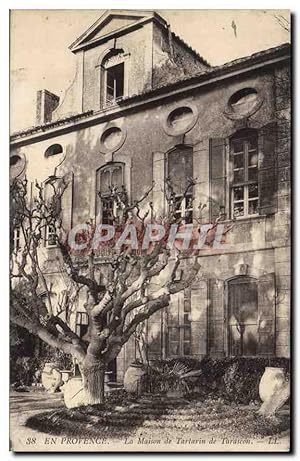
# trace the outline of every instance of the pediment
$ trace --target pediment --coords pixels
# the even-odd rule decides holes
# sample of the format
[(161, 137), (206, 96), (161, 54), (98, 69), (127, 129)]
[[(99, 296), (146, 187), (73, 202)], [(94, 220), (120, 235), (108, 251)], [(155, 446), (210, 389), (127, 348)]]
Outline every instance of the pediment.
[(142, 21), (153, 17), (155, 13), (151, 12), (146, 12), (139, 10), (135, 11), (121, 10), (112, 10), (105, 13), (85, 32), (70, 46), (71, 51), (76, 51), (83, 47), (87, 47), (89, 43), (93, 44), (93, 43), (106, 37), (110, 37), (113, 33), (128, 29), (135, 24), (141, 24)]

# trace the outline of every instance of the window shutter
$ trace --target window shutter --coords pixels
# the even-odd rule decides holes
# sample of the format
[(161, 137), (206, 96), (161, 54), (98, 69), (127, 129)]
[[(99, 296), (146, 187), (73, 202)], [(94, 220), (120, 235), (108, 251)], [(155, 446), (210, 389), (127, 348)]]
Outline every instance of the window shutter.
[(259, 202), (260, 200), (259, 213), (262, 215), (268, 215), (276, 213), (277, 209), (277, 199), (276, 194), (277, 190), (276, 159), (276, 137), (277, 123), (270, 123), (261, 129), (261, 138), (260, 143), (261, 149), (261, 156), (258, 175), (259, 191)]
[(74, 177), (73, 172), (69, 172), (71, 173), (66, 174), (64, 178), (67, 184), (67, 188), (66, 188), (62, 197), (62, 205), (61, 203), (62, 211), (62, 225), (65, 232), (67, 232), (71, 230), (72, 226), (72, 220), (73, 198), (73, 187)]
[(206, 280), (201, 280), (194, 283), (191, 292), (191, 351), (193, 356), (201, 357), (207, 355), (207, 319), (208, 289)]
[(258, 326), (259, 342), (259, 355), (273, 355), (275, 352), (275, 273), (269, 273), (260, 277), (258, 281), (258, 302), (259, 322)]
[(226, 207), (226, 150), (225, 139), (221, 138), (214, 138), (210, 140), (210, 219), (212, 223), (219, 217), (220, 213), (220, 206)]
[(148, 359), (152, 360), (161, 358), (162, 354), (162, 318), (163, 312), (159, 311), (152, 315), (147, 322), (147, 335), (148, 355)]
[(210, 296), (210, 300), (208, 312), (209, 321), (208, 324), (208, 336), (209, 354), (213, 356), (215, 355), (217, 356), (224, 355), (224, 281), (213, 278), (209, 280)]
[(164, 205), (165, 199), (164, 195), (165, 181), (165, 154), (162, 152), (153, 152), (153, 160), (152, 164), (153, 168), (153, 180), (154, 184), (153, 191), (153, 205), (155, 214), (158, 216), (160, 215), (163, 216), (164, 212)]

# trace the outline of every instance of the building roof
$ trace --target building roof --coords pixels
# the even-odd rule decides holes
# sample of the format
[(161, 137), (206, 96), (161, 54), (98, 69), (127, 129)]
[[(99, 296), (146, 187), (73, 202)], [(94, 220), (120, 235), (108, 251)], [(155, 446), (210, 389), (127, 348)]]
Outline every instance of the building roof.
[[(291, 45), (288, 42), (279, 46), (264, 50), (245, 57), (242, 57), (219, 66), (210, 67), (205, 70), (183, 79), (179, 80), (167, 85), (161, 84), (152, 89), (142, 93), (123, 98), (123, 99), (117, 104), (123, 108), (129, 103), (140, 100), (146, 100), (155, 94), (162, 95), (173, 89), (180, 88), (184, 90), (187, 85), (191, 83), (205, 82), (205, 80), (209, 80), (214, 77), (225, 75), (235, 70), (237, 71), (242, 70), (248, 66), (254, 64), (264, 63), (264, 61), (269, 61), (273, 58), (285, 57), (289, 57)], [(102, 112), (101, 110), (96, 112), (91, 110), (91, 111), (80, 113), (38, 126), (34, 126), (30, 128), (16, 132), (11, 135), (11, 142), (19, 139), (35, 133), (47, 131), (48, 129), (75, 122), (82, 119), (87, 119), (89, 117)]]
[(183, 85), (185, 83), (191, 82), (199, 80), (203, 81), (206, 78), (211, 78), (209, 77), (220, 75), (229, 71), (234, 68), (242, 65), (246, 66), (247, 64), (262, 61), (274, 55), (278, 56), (286, 54), (286, 52), (290, 50), (291, 46), (289, 42), (281, 45), (274, 47), (258, 52), (252, 54), (248, 56), (242, 57), (221, 65), (217, 66), (212, 66), (205, 70), (194, 74), (193, 76), (188, 76), (184, 78), (170, 84), (166, 85), (161, 84), (152, 89), (139, 94), (126, 97), (124, 97), (120, 103), (121, 104), (127, 101), (131, 101), (156, 93), (160, 90), (164, 90), (171, 87), (175, 88), (175, 87)]

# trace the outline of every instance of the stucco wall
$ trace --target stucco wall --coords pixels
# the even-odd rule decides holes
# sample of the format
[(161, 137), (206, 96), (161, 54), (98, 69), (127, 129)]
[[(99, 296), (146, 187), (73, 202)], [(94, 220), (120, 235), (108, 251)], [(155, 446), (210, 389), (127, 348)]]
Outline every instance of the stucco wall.
[[(236, 91), (245, 87), (256, 87), (261, 93), (263, 100), (261, 107), (249, 120), (249, 125), (255, 129), (279, 118), (279, 95), (275, 101), (275, 80), (273, 71), (265, 69), (210, 85), (202, 89), (194, 90), (192, 94), (173, 97), (139, 110), (133, 109), (125, 115), (112, 121), (126, 133), (125, 144), (113, 155), (100, 153), (100, 136), (110, 123), (101, 123), (67, 134), (20, 148), (27, 158), (28, 179), (33, 181), (37, 177), (42, 180), (51, 174), (53, 167), (60, 162), (61, 156), (45, 159), (44, 152), (48, 146), (54, 143), (61, 143), (67, 155), (63, 167), (64, 171), (72, 170), (74, 174), (72, 224), (80, 223), (94, 216), (95, 204), (95, 171), (109, 160), (125, 162), (131, 197), (138, 198), (150, 187), (153, 177), (153, 152), (166, 153), (183, 140), (182, 136), (171, 137), (164, 130), (164, 123), (170, 111), (180, 105), (191, 104), (196, 107), (198, 114), (196, 125), (184, 136), (184, 142), (194, 147), (194, 172), (200, 183), (196, 186), (195, 195), (202, 198), (209, 195), (209, 139), (216, 137), (228, 138), (238, 129), (239, 124), (225, 116), (226, 105), (230, 96)], [(220, 278), (225, 282), (227, 278), (233, 277), (241, 264), (249, 265), (249, 272), (266, 273), (276, 272), (276, 286), (279, 290), (276, 302), (276, 355), (289, 356), (289, 347), (287, 342), (289, 326), (289, 275), (290, 271), (289, 254), (289, 186), (289, 134), (284, 121), (283, 134), (277, 144), (275, 155), (278, 168), (278, 212), (274, 215), (244, 220), (236, 223), (229, 237), (230, 249), (203, 256), (203, 279)], [(121, 374), (133, 357), (134, 349), (132, 342), (121, 353), (119, 373)], [(198, 348), (197, 331), (200, 343), (209, 343), (207, 338), (200, 338), (202, 329), (194, 330), (195, 355), (202, 356), (211, 351)], [(93, 76), (89, 87), (85, 84), (85, 109), (92, 107), (94, 103)], [(91, 50), (89, 60), (90, 64), (97, 59), (99, 51)], [(139, 90), (148, 84), (146, 79), (139, 81), (138, 74), (136, 76)], [(225, 334), (220, 334), (219, 353), (224, 352), (223, 342)], [(144, 27), (145, 39), (144, 43), (146, 47), (148, 30)], [(224, 305), (220, 301), (218, 309), (224, 309)], [(86, 67), (86, 79), (91, 75)], [(140, 64), (145, 69), (146, 64), (143, 60)]]

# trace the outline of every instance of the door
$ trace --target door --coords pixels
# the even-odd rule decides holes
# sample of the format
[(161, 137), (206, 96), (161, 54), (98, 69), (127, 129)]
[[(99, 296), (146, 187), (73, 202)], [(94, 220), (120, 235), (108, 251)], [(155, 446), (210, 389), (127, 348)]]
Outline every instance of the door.
[(228, 341), (229, 355), (236, 356), (252, 356), (257, 355), (258, 351), (258, 296), (257, 281), (252, 278), (243, 276), (232, 280), (228, 284)]

